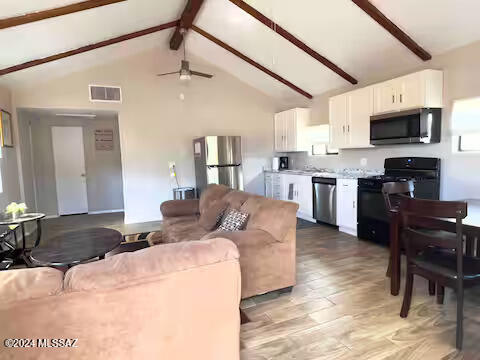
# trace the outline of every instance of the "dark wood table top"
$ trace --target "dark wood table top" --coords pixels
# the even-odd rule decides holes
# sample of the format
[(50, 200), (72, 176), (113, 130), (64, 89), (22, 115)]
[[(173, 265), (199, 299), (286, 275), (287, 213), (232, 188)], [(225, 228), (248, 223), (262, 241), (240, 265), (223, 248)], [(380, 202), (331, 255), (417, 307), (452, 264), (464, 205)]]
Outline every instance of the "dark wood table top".
[[(480, 200), (478, 199), (464, 199), (459, 201), (464, 201), (468, 203), (467, 212), (467, 217), (463, 220), (462, 224), (467, 226), (472, 227), (480, 228)], [(455, 219), (449, 219), (449, 221), (454, 222), (457, 220)]]
[(49, 240), (45, 246), (40, 246), (32, 250), (30, 256), (31, 260), (35, 264), (47, 266), (64, 266), (77, 264), (84, 261), (103, 256), (110, 251), (119, 246), (122, 241), (122, 234), (116, 230), (104, 228), (92, 228), (76, 231), (63, 233)]

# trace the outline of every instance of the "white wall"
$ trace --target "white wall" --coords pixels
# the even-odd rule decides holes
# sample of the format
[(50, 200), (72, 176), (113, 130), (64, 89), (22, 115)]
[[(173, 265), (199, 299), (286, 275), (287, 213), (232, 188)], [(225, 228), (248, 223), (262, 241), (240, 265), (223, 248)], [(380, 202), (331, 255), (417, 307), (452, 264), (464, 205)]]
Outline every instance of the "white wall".
[[(324, 157), (308, 156), (304, 153), (289, 154), (295, 168), (301, 168), (308, 164), (319, 167), (344, 168), (360, 168), (360, 158), (368, 159), (368, 168), (377, 169), (383, 169), (384, 159), (388, 157), (415, 156), (438, 157), (442, 159), (442, 167), (441, 194), (442, 198), (450, 200), (472, 198), (480, 198), (480, 154), (461, 154), (453, 152), (452, 136), (450, 134), (450, 120), (453, 101), (459, 99), (480, 96), (480, 68), (478, 62), (480, 58), (480, 41), (468, 46), (460, 48), (440, 56), (436, 56), (432, 61), (424, 64), (423, 68), (444, 69), (444, 105), (442, 127), (442, 140), (440, 144), (424, 145), (403, 145), (379, 147), (372, 149), (343, 150), (339, 156), (328, 156)], [(328, 97), (350, 90), (350, 87), (338, 91), (332, 92), (315, 97), (311, 105), (315, 124), (328, 123)], [(395, 74), (378, 79), (379, 81), (388, 79), (401, 74)], [(412, 72), (419, 69), (412, 69)]]
[[(55, 116), (56, 111), (49, 111), (17, 109), (18, 124), (21, 153), (25, 201), (28, 206), (48, 215), (58, 215), (58, 208), (51, 127), (56, 126), (78, 126), (83, 128), (84, 150), (85, 156), (88, 212), (116, 210), (123, 210), (123, 193), (121, 159), (117, 115), (113, 113), (98, 113), (95, 118), (84, 118), (63, 116), (61, 117)], [(112, 129), (114, 137), (112, 151), (97, 151), (95, 147), (95, 129)]]
[[(1, 148), (2, 155), (2, 159), (0, 159), (1, 177), (2, 177), (3, 191), (0, 195), (0, 211), (4, 209), (10, 202), (14, 201), (18, 202), (21, 201), (20, 188), (18, 177), (18, 169), (16, 149), (15, 148), (19, 145), (14, 142), (14, 148), (8, 148), (7, 147)], [(0, 86), (0, 109), (10, 112), (13, 117), (12, 100), (10, 90)], [(16, 128), (14, 127), (13, 131), (15, 132)]]
[[(192, 139), (203, 135), (242, 135), (245, 189), (250, 192), (263, 193), (263, 180), (262, 167), (269, 163), (273, 147), (273, 122), (274, 104), (270, 98), (228, 74), (206, 64), (197, 59), (192, 59), (192, 67), (199, 71), (211, 72), (216, 76), (211, 80), (196, 77), (189, 83), (181, 83), (176, 76), (159, 78), (154, 74), (178, 69), (180, 53), (172, 53), (158, 48), (112, 63), (59, 78), (13, 89), (16, 108), (50, 108), (111, 110), (118, 111), (122, 160), (125, 209), (127, 223), (157, 220), (161, 218), (159, 207), (161, 202), (171, 198), (171, 183), (168, 170), (168, 161), (176, 161), (181, 186), (194, 186), (195, 182), (192, 149)], [(118, 85), (122, 87), (124, 102), (120, 104), (91, 103), (88, 99), (88, 84)], [(185, 100), (178, 99), (181, 92), (185, 95)]]

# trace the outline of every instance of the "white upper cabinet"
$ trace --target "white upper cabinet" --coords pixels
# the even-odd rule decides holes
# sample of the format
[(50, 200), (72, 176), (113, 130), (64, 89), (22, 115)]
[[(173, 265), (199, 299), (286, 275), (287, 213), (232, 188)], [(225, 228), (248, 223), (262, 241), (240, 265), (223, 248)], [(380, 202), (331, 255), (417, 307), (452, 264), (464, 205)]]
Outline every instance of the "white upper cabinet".
[(348, 147), (357, 148), (370, 147), (370, 118), (373, 114), (373, 87), (368, 87), (360, 89), (347, 93), (347, 140), (346, 144)]
[(373, 115), (423, 107), (432, 108), (443, 108), (443, 72), (439, 70), (425, 70), (342, 94), (329, 98), (329, 118), (331, 138), (330, 142), (331, 146), (339, 149), (371, 147), (370, 142), (370, 117)]
[(329, 99), (329, 118), (331, 135), (330, 139), (330, 143), (332, 147), (340, 149), (346, 147), (346, 134), (347, 112), (347, 94), (336, 96)]
[(331, 145), (336, 148), (342, 149), (347, 148), (357, 148), (370, 147), (370, 116), (373, 115), (373, 87), (367, 87), (330, 98), (329, 105), (329, 112), (331, 131)]
[(424, 107), (431, 108), (439, 108), (443, 107), (443, 72), (439, 70), (426, 70), (415, 73), (374, 85), (374, 114), (378, 114)]
[(275, 151), (280, 152), (285, 152), (308, 151), (310, 144), (307, 133), (307, 128), (310, 123), (310, 109), (300, 108), (295, 108), (275, 114), (274, 122), (275, 142)]

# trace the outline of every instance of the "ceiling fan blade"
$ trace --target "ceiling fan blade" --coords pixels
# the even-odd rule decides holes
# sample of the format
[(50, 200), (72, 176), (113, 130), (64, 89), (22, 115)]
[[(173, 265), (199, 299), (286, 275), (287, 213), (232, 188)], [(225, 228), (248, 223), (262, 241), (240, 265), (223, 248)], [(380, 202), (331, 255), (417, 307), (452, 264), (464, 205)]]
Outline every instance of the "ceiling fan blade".
[(171, 72), (158, 74), (155, 76), (162, 76), (174, 74), (178, 74), (181, 72), (177, 71), (174, 71), (176, 72)]
[(194, 71), (190, 71), (191, 75), (194, 75), (207, 78), (212, 78), (213, 76), (213, 75), (200, 72)]

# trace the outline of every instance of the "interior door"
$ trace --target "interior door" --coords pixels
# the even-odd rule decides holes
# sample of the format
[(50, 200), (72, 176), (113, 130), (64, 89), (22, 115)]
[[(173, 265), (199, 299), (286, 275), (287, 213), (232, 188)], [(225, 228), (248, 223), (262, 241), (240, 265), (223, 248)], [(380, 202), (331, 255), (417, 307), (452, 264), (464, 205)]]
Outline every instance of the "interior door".
[(337, 148), (341, 148), (345, 147), (346, 143), (346, 132), (347, 110), (347, 95), (341, 95), (330, 98), (329, 105), (329, 120), (331, 128), (331, 142), (332, 147)]
[(350, 147), (368, 147), (370, 144), (370, 116), (373, 115), (373, 87), (368, 87), (348, 93), (348, 99), (347, 103), (348, 108), (347, 135), (347, 142)]
[(86, 178), (83, 132), (82, 127), (52, 127), (52, 139), (56, 182), (58, 211), (59, 215), (79, 214), (88, 212), (88, 204)]

